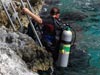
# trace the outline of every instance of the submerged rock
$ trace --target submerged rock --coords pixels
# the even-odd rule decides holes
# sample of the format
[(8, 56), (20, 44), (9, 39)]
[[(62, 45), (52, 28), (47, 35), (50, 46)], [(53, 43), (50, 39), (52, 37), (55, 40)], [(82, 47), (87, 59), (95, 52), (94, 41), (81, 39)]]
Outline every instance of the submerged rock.
[(49, 5), (54, 5), (59, 3), (61, 1), (57, 0), (45, 0), (45, 3)]
[(69, 20), (75, 21), (73, 20), (77, 21), (81, 21), (88, 17), (89, 16), (84, 13), (80, 12), (76, 11), (78, 12), (66, 12), (66, 14), (62, 15), (62, 19)]

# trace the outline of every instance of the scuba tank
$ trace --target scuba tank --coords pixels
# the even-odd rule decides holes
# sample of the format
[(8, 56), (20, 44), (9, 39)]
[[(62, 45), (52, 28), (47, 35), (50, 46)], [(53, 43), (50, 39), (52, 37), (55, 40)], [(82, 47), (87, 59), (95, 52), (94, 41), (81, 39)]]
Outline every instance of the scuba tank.
[[(55, 23), (56, 27), (55, 25), (56, 29), (58, 28), (59, 29), (60, 27), (61, 33), (60, 38), (57, 40), (60, 40), (60, 46), (58, 54), (58, 57), (56, 65), (59, 67), (67, 67), (68, 66), (69, 56), (71, 47), (74, 43), (76, 39), (76, 33), (74, 29), (68, 24), (64, 24), (59, 20), (54, 19)], [(59, 38), (59, 33), (58, 36)]]
[(68, 62), (69, 58), (70, 50), (72, 39), (73, 38), (72, 35), (71, 27), (67, 26), (66, 26), (62, 32), (61, 39), (60, 47), (59, 52), (58, 61), (57, 62), (57, 66), (62, 67), (67, 67), (68, 66)]

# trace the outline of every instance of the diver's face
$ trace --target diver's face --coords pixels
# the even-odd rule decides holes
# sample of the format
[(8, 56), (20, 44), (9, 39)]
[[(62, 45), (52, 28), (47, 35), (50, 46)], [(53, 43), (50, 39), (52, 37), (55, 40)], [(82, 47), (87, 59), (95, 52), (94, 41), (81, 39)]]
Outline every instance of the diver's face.
[(59, 18), (60, 16), (60, 14), (56, 14), (56, 18)]

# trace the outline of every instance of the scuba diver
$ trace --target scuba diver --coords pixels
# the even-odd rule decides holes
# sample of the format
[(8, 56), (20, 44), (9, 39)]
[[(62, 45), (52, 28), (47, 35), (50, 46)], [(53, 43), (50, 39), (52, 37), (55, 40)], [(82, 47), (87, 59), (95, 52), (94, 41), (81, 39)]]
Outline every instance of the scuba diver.
[[(46, 19), (41, 18), (41, 17), (36, 15), (29, 10), (29, 9), (24, 7), (23, 9), (24, 13), (25, 13), (32, 17), (33, 20), (37, 22), (37, 23), (41, 25), (42, 29), (42, 32), (44, 32), (40, 34), (42, 35), (41, 40), (43, 45), (46, 49), (46, 50), (51, 52), (55, 63), (58, 59), (59, 50), (60, 46), (60, 42), (62, 41), (61, 38), (62, 34), (64, 29), (66, 29), (65, 25), (67, 24), (63, 24), (59, 18), (60, 16), (60, 10), (56, 7), (51, 8), (50, 12), (50, 16)], [(72, 35), (68, 37), (71, 37), (69, 43), (71, 43), (72, 38)], [(70, 29), (69, 25), (67, 25), (67, 29), (69, 27)]]
[[(41, 17), (38, 16), (33, 13), (28, 9), (27, 8), (23, 8), (23, 10), (24, 12), (32, 17), (32, 19), (41, 25), (42, 25), (42, 32), (43, 30), (42, 36), (42, 40), (41, 40), (43, 44), (46, 48), (48, 50), (52, 52), (53, 54), (53, 56), (55, 52), (53, 51), (58, 51), (58, 50), (54, 48), (56, 48), (56, 44), (58, 44), (56, 41), (56, 35), (55, 37), (56, 33), (56, 29), (59, 28), (60, 30), (60, 27), (55, 26), (55, 21), (53, 20), (59, 20), (60, 12), (60, 11), (57, 7), (53, 7), (50, 12), (50, 15), (46, 20), (41, 18)], [(55, 55), (54, 59), (58, 59), (55, 57), (58, 55)], [(57, 52), (55, 53), (58, 54)]]

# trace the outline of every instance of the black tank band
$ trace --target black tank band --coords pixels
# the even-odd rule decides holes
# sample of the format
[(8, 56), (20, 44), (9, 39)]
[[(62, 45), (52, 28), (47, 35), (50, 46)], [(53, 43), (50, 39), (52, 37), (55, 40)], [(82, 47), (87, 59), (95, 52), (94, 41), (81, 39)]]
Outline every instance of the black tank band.
[(67, 44), (71, 44), (72, 43), (67, 41), (61, 40), (61, 43)]

